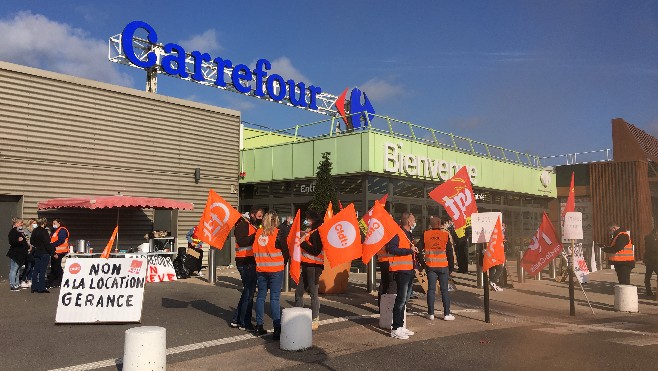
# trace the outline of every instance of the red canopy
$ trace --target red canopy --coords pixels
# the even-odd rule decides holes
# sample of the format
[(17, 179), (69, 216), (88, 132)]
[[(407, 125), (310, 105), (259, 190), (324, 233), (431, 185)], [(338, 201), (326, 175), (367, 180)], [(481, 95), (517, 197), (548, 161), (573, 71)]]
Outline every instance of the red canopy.
[(146, 208), (161, 208), (170, 209), (193, 210), (195, 206), (191, 203), (161, 198), (140, 197), (116, 195), (117, 196), (89, 196), (69, 198), (60, 198), (43, 201), (38, 203), (38, 210), (65, 208), (84, 208), (88, 209), (111, 208), (131, 207)]

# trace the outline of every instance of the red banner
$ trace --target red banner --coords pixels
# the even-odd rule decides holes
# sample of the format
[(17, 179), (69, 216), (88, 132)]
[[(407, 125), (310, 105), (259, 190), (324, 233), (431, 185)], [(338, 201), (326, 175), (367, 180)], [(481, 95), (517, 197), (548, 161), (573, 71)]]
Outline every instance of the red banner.
[(554, 259), (559, 256), (562, 250), (562, 246), (557, 238), (552, 223), (544, 211), (542, 221), (536, 234), (533, 238), (531, 243), (528, 247), (523, 256), (522, 263), (523, 268), (531, 275), (535, 275), (548, 265)]
[(562, 220), (564, 220), (565, 214), (568, 212), (575, 212), (575, 197), (574, 176), (574, 172), (572, 172), (571, 182), (570, 185), (568, 197), (565, 206), (564, 210), (562, 212)]
[(471, 214), (478, 212), (469, 175), (466, 167), (462, 167), (454, 176), (430, 192), (429, 196), (444, 207), (453, 220), (456, 234), (460, 237), (464, 237), (466, 228), (470, 223)]
[(236, 210), (225, 200), (213, 190), (210, 189), (206, 205), (204, 211), (197, 227), (200, 232), (198, 235), (199, 240), (206, 243), (210, 246), (221, 250), (229, 234), (231, 229), (242, 215)]
[(349, 262), (360, 257), (362, 253), (362, 248), (359, 230), (354, 204), (350, 204), (337, 214), (336, 214), (328, 221), (326, 221), (318, 228), (323, 245), (323, 249), (331, 267), (336, 267), (342, 263)]
[(497, 221), (486, 249), (484, 252), (484, 256), (482, 268), (484, 272), (485, 271), (489, 270), (491, 267), (503, 264), (505, 263), (504, 240), (502, 229), (501, 221), (500, 216)]
[(381, 203), (376, 202), (369, 214), (368, 223), (368, 227), (365, 239), (363, 243), (362, 261), (367, 264), (372, 257), (387, 244), (400, 229), (399, 225), (395, 221), (390, 214), (386, 211)]
[(290, 230), (287, 240), (288, 249), (291, 254), (290, 267), (289, 271), (292, 278), (295, 283), (299, 285), (299, 280), (301, 272), (301, 250), (300, 243), (301, 245), (300, 233), (301, 229), (300, 214), (300, 210), (297, 210), (297, 212)]

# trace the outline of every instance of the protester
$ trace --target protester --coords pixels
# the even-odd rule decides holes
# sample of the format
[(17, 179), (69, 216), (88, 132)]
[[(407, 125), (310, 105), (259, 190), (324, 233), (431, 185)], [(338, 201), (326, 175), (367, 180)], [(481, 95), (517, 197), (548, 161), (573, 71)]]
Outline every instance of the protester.
[(53, 231), (50, 238), (51, 246), (55, 251), (51, 258), (51, 275), (48, 287), (52, 288), (55, 287), (60, 287), (63, 275), (62, 260), (69, 252), (69, 231), (61, 225), (61, 219), (53, 219), (52, 223)]
[(269, 211), (264, 215), (262, 228), (258, 229), (254, 238), (253, 251), (256, 262), (256, 271), (258, 292), (256, 304), (256, 321), (257, 325), (256, 332), (259, 335), (263, 335), (267, 332), (264, 329), (264, 316), (265, 300), (268, 289), (270, 292), (270, 308), (274, 329), (273, 340), (279, 340), (281, 331), (281, 320), (280, 297), (282, 285), (285, 262), (288, 256), (288, 250), (286, 241), (280, 238), (276, 227), (279, 223), (279, 219), (275, 211)]
[(380, 284), (378, 288), (378, 306), (381, 313), (381, 296), (384, 294), (388, 294), (393, 292), (390, 291), (395, 291), (392, 287), (392, 275), (389, 270), (389, 260), (391, 256), (386, 250), (385, 245), (381, 250), (377, 252), (377, 256), (378, 264), (380, 272)]
[(253, 247), (257, 229), (262, 225), (264, 209), (254, 206), (248, 215), (249, 221), (243, 217), (239, 218), (234, 230), (234, 235), (236, 239), (235, 254), (235, 258), (236, 266), (240, 275), (243, 288), (240, 299), (233, 316), (230, 326), (249, 331), (255, 330), (252, 323), (252, 318), (253, 300), (256, 290), (256, 262), (254, 255)]
[(645, 281), (646, 295), (651, 297), (655, 296), (652, 291), (651, 280), (653, 273), (656, 273), (658, 276), (658, 228), (654, 228), (651, 233), (645, 237), (645, 244), (644, 261), (646, 268), (645, 277)]
[(304, 224), (310, 227), (302, 238), (301, 246), (301, 271), (300, 280), (295, 291), (295, 307), (303, 307), (303, 296), (305, 291), (310, 292), (312, 315), (312, 329), (315, 330), (319, 328), (319, 311), (320, 305), (318, 293), (320, 276), (324, 268), (324, 256), (322, 243), (320, 235), (317, 230), (323, 222), (320, 216), (316, 211), (308, 210), (306, 213), (306, 219)]
[(465, 235), (461, 238), (457, 236), (455, 231), (453, 222), (450, 219), (448, 230), (451, 235), (451, 240), (455, 249), (456, 257), (458, 268), (456, 271), (458, 273), (468, 273), (468, 248), (469, 244), (468, 242), (471, 236), (471, 226), (466, 227), (465, 231)]
[(36, 220), (34, 219), (29, 219), (24, 225), (23, 231), (25, 236), (28, 243), (29, 249), (27, 257), (24, 264), (24, 268), (21, 273), (19, 279), (21, 283), (21, 288), (31, 288), (31, 283), (32, 271), (34, 264), (34, 257), (32, 251), (33, 249), (30, 243), (31, 235), (33, 229), (37, 227)]
[(33, 247), (33, 251), (35, 262), (32, 274), (32, 284), (31, 291), (39, 293), (51, 293), (47, 290), (46, 283), (46, 272), (51, 256), (55, 254), (55, 250), (51, 243), (51, 239), (47, 230), (45, 229), (47, 222), (46, 218), (41, 217), (37, 219), (37, 227), (33, 229), (31, 237), (31, 243)]
[(450, 232), (446, 230), (451, 219), (446, 218), (442, 219), (437, 216), (430, 220), (430, 229), (424, 232), (423, 238), (419, 244), (418, 249), (425, 252), (424, 253), (428, 283), (427, 296), (428, 311), (427, 318), (434, 321), (434, 307), (437, 278), (439, 282), (444, 311), (443, 319), (447, 321), (456, 319), (450, 312), (450, 298), (448, 290), (449, 282), (449, 277), (454, 270), (453, 244), (450, 237)]
[(603, 248), (603, 251), (611, 255), (608, 256), (609, 264), (614, 265), (619, 284), (626, 285), (630, 285), (630, 275), (631, 271), (635, 266), (635, 262), (632, 242), (629, 233), (617, 223), (615, 222), (609, 224), (608, 228), (612, 237), (609, 245)]
[(20, 268), (23, 265), (27, 258), (29, 250), (29, 246), (23, 231), (23, 219), (19, 218), (12, 218), (12, 228), (8, 234), (9, 249), (6, 255), (10, 259), (9, 280), (10, 291), (15, 292), (20, 291), (21, 287), (19, 278)]
[(415, 218), (412, 213), (406, 212), (402, 214), (400, 225), (404, 234), (398, 234), (389, 241), (386, 246), (387, 253), (392, 255), (389, 259), (389, 271), (393, 273), (397, 288), (397, 294), (393, 309), (393, 323), (391, 331), (391, 337), (399, 339), (407, 339), (415, 333), (405, 327), (404, 318), (404, 314), (408, 297), (408, 292), (411, 288), (414, 276), (414, 269), (413, 254), (418, 253), (418, 249), (412, 245), (411, 225), (415, 225)]

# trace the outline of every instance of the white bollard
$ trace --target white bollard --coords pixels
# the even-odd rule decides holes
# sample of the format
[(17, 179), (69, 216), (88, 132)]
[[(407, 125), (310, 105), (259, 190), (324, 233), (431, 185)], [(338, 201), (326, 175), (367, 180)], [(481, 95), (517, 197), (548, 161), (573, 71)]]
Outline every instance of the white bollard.
[(638, 312), (638, 302), (637, 287), (633, 285), (614, 285), (614, 291), (615, 295), (614, 306), (615, 311), (626, 312)]
[[(379, 327), (385, 329), (390, 330), (392, 326), (393, 320), (393, 310), (397, 294), (383, 294), (381, 297), (380, 308)], [(406, 315), (406, 311), (405, 309), (404, 318), (405, 328), (407, 321)]]
[(123, 371), (144, 370), (166, 370), (166, 328), (155, 326), (143, 326), (129, 329), (125, 331), (125, 337), (123, 363)]
[(280, 349), (284, 350), (293, 351), (303, 350), (312, 347), (312, 310), (308, 308), (296, 308), (286, 308), (282, 310), (281, 325)]

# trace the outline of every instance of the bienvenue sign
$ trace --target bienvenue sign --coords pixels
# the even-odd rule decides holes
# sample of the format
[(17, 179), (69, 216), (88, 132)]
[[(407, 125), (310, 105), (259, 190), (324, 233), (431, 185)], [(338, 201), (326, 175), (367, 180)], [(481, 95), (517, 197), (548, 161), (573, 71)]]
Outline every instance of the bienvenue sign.
[(85, 259), (79, 259), (71, 258), (66, 261), (65, 269), (59, 296), (56, 318), (56, 323), (140, 322), (147, 271), (147, 258), (117, 258), (105, 259), (101, 258)]

